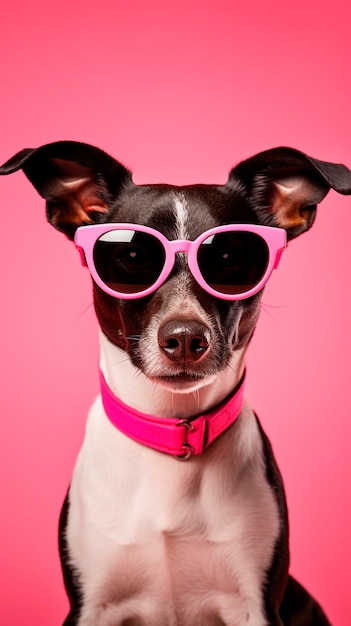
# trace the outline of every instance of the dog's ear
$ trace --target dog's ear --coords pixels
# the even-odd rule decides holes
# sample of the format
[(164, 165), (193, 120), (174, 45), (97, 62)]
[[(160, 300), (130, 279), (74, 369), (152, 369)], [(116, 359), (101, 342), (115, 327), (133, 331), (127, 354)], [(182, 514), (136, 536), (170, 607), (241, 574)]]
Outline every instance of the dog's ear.
[(309, 229), (314, 222), (317, 204), (323, 199), (331, 188), (342, 194), (351, 194), (351, 171), (343, 165), (325, 162), (310, 157), (301, 152), (291, 148), (281, 147), (262, 152), (240, 163), (230, 172), (229, 179), (226, 186), (230, 188), (236, 186), (244, 187), (251, 207), (261, 223), (278, 226), (286, 229), (289, 240)]
[(122, 187), (132, 183), (132, 177), (131, 172), (118, 162), (100, 149), (84, 143), (69, 141), (62, 141), (45, 145), (37, 149), (25, 149), (14, 156), (0, 168), (0, 174), (10, 174), (22, 168), (27, 177), (41, 196), (46, 200), (46, 208), (48, 221), (56, 228), (72, 239), (78, 226), (106, 221), (113, 205)]

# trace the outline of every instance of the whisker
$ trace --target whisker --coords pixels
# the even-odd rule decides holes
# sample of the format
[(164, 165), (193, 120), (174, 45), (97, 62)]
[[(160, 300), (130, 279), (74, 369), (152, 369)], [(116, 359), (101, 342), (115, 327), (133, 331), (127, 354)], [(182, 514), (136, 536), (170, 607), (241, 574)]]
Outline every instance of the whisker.
[(237, 319), (233, 337), (234, 342), (234, 345), (237, 345), (239, 341), (239, 330), (240, 322), (243, 314), (243, 310), (244, 309), (240, 308)]
[(280, 309), (287, 308), (287, 306), (285, 305), (271, 305), (261, 302), (261, 311), (266, 315), (274, 322), (277, 324), (279, 323), (277, 319), (272, 314), (268, 309)]
[[(236, 376), (237, 372), (237, 368), (235, 367), (230, 363), (228, 364), (228, 368), (232, 370), (232, 371)], [(218, 377), (220, 377), (219, 375)]]
[(175, 395), (173, 391), (171, 393), (171, 398), (172, 412), (174, 412), (174, 397)]
[(76, 317), (76, 321), (80, 319), (92, 308), (94, 303), (93, 304), (93, 300), (85, 309), (82, 310), (80, 314)]
[(130, 335), (126, 337), (127, 340), (134, 341), (139, 341), (141, 337), (141, 335)]
[(261, 300), (261, 306), (264, 306), (265, 308), (282, 309), (287, 308), (287, 305), (281, 304), (282, 305), (277, 304), (279, 305), (270, 304)]
[(130, 360), (127, 354), (126, 356), (117, 361), (116, 361), (112, 363), (112, 367), (115, 367), (119, 365), (130, 361)]
[(153, 383), (152, 390), (152, 396), (154, 399), (154, 396), (157, 390), (158, 384), (155, 380)]
[(196, 405), (196, 414), (199, 410), (200, 404), (200, 394), (198, 389), (196, 389), (192, 394), (194, 398)]
[(143, 373), (139, 368), (135, 367), (133, 370), (133, 376), (136, 378), (142, 375)]

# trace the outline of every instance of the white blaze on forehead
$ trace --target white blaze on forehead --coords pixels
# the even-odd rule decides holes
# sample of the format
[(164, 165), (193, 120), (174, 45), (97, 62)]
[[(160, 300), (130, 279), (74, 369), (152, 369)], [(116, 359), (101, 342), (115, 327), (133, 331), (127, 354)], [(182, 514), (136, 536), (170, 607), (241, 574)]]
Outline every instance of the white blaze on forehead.
[(187, 230), (186, 226), (188, 218), (188, 205), (183, 193), (176, 193), (174, 197), (174, 203), (176, 223), (177, 237), (179, 239), (187, 239), (188, 237)]

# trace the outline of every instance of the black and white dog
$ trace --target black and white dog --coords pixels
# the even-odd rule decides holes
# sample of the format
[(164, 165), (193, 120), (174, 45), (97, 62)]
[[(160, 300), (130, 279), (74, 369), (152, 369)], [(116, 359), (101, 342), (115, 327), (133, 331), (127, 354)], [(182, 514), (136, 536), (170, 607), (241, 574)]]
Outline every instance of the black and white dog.
[(233, 168), (225, 185), (134, 185), (130, 171), (107, 154), (91, 145), (65, 141), (21, 151), (0, 168), (1, 175), (21, 169), (46, 201), (48, 222), (73, 240), (92, 275), (95, 309), (101, 329), (101, 394), (91, 408), (84, 441), (60, 519), (60, 545), (64, 577), (71, 607), (65, 626), (216, 626), (301, 626), (330, 624), (320, 607), (302, 587), (289, 576), (288, 519), (283, 484), (268, 441), (253, 410), (243, 399), (246, 351), (259, 317), (262, 290), (288, 241), (312, 227), (317, 205), (332, 188), (343, 194), (351, 194), (351, 171), (344, 166), (319, 161), (291, 148), (279, 148), (260, 153)]

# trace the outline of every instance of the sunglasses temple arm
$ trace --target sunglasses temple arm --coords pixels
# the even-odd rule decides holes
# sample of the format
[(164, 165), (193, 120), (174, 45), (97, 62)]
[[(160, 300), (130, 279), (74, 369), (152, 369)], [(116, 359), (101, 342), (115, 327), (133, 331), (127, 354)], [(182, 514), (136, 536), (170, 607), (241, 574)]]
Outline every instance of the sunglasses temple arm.
[(87, 264), (85, 254), (83, 248), (80, 246), (76, 245), (76, 248), (80, 256), (81, 263), (83, 267), (87, 267)]
[(285, 247), (277, 251), (274, 264), (274, 269), (278, 269), (277, 268), (281, 259), (282, 253), (284, 252), (285, 248)]

